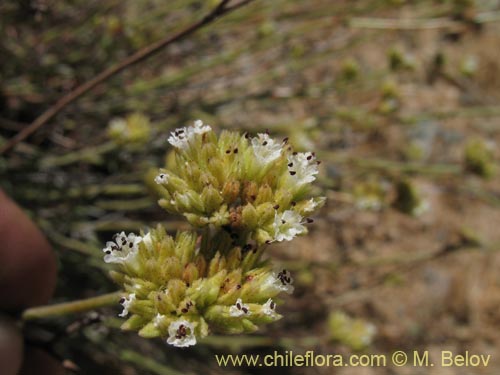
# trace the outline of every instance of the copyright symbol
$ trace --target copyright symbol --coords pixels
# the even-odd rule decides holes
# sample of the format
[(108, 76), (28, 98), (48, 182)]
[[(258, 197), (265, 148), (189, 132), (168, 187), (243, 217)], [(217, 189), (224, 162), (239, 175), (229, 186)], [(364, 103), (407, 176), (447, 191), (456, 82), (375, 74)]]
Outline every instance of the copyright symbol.
[(402, 351), (397, 351), (393, 353), (392, 357), (392, 361), (395, 366), (399, 367), (403, 366), (407, 363), (408, 359), (408, 357), (406, 353)]

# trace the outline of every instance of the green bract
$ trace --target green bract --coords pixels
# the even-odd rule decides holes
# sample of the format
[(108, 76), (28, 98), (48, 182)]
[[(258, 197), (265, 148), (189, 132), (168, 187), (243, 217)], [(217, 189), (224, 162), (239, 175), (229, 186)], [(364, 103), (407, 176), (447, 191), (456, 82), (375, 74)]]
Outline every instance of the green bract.
[(160, 170), (155, 180), (163, 197), (159, 203), (167, 211), (184, 215), (193, 226), (202, 229), (200, 234), (193, 232), (179, 232), (174, 239), (160, 226), (146, 234), (140, 235), (120, 233), (106, 244), (104, 261), (119, 265), (112, 275), (128, 294), (120, 301), (123, 307), (122, 317), (130, 316), (121, 328), (135, 330), (143, 337), (166, 337), (167, 343), (180, 347), (193, 345), (211, 331), (226, 333), (253, 332), (262, 324), (272, 322), (281, 318), (272, 299), (282, 292), (293, 293), (293, 279), (287, 270), (274, 270), (268, 261), (261, 261), (262, 253), (270, 242), (290, 240), (306, 231), (305, 225), (311, 220), (303, 217), (314, 212), (323, 204), (324, 198), (309, 198), (310, 185), (318, 172), (314, 153), (294, 153), (286, 142), (277, 143), (265, 133), (253, 138), (225, 131), (218, 138), (208, 125), (196, 120), (193, 127), (177, 129), (168, 140), (175, 148), (175, 152), (169, 157), (166, 168)]

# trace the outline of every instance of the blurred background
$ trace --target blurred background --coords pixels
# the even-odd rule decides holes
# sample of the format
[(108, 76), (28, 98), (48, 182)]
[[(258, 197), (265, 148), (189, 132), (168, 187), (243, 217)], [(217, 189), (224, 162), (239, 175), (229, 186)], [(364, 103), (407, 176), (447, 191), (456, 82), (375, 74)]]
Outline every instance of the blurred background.
[[(0, 186), (28, 212), (49, 238), (59, 257), (59, 283), (54, 302), (89, 297), (117, 290), (108, 277), (101, 250), (105, 241), (118, 231), (139, 231), (161, 222), (172, 232), (186, 227), (184, 220), (161, 211), (145, 177), (148, 171), (163, 164), (169, 131), (200, 118), (218, 130), (231, 129), (254, 133), (269, 130), (274, 137), (288, 137), (297, 149), (315, 151), (322, 162), (318, 185), (329, 200), (307, 236), (270, 248), (269, 255), (293, 273), (297, 291), (278, 308), (285, 318), (249, 336), (212, 336), (188, 351), (119, 331), (119, 306), (103, 310), (101, 318), (92, 315), (67, 317), (36, 323), (34, 328), (43, 331), (47, 348), (80, 374), (267, 374), (331, 374), (332, 368), (277, 368), (218, 367), (214, 353), (271, 353), (275, 350), (303, 353), (313, 349), (316, 354), (391, 353), (395, 350), (428, 350), (431, 358), (438, 358), (442, 350), (492, 355), (488, 368), (338, 368), (335, 374), (498, 374), (500, 370), (500, 230), (500, 187), (497, 144), (500, 140), (500, 0), (360, 0), (256, 0), (102, 83), (61, 111), (37, 132), (0, 157)], [(218, 1), (172, 0), (2, 0), (0, 8), (0, 146), (19, 132), (62, 96), (130, 54), (195, 22), (212, 9)]]

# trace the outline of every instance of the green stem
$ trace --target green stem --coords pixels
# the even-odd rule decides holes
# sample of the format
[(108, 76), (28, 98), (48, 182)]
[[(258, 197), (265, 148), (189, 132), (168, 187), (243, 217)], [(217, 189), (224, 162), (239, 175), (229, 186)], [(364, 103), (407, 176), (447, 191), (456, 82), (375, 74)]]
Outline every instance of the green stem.
[(58, 156), (49, 156), (45, 158), (40, 161), (40, 167), (44, 169), (49, 168), (59, 167), (69, 165), (78, 162), (85, 162), (93, 164), (98, 164), (101, 160), (101, 155), (105, 154), (114, 150), (117, 149), (117, 145), (113, 142), (110, 141), (99, 145), (89, 147), (62, 155)]
[(78, 313), (111, 305), (116, 304), (124, 292), (121, 291), (111, 293), (102, 295), (96, 297), (64, 303), (30, 308), (24, 311), (22, 315), (22, 320), (24, 321), (61, 316)]

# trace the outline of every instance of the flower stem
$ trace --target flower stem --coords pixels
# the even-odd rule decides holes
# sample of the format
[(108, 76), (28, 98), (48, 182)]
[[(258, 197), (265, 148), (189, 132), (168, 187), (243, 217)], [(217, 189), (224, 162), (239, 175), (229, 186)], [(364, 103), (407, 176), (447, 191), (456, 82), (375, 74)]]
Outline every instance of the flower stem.
[(121, 291), (110, 293), (86, 299), (63, 303), (38, 307), (30, 308), (24, 311), (22, 315), (22, 319), (23, 321), (60, 316), (82, 312), (99, 308), (114, 304), (116, 304), (123, 294), (124, 293)]

